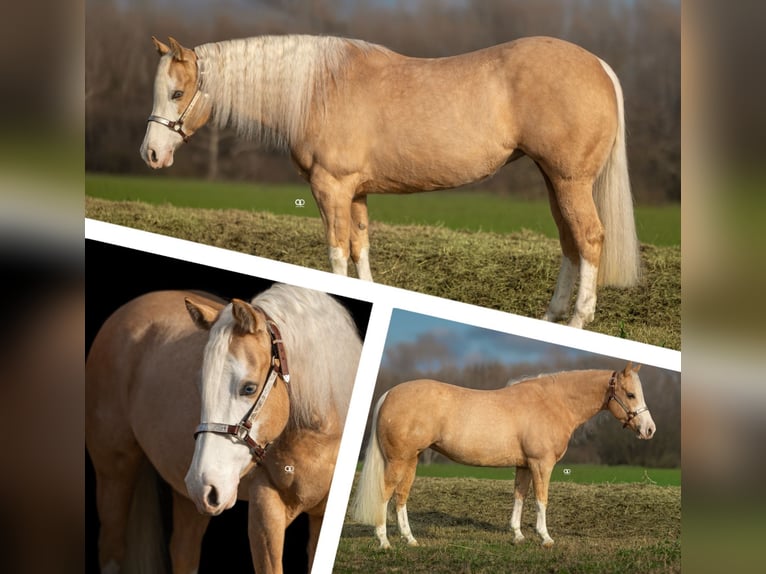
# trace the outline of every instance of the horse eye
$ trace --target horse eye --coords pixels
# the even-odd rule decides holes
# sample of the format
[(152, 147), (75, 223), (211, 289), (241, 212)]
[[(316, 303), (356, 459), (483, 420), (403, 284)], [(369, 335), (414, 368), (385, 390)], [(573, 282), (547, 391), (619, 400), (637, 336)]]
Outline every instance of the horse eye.
[(631, 399), (635, 399), (635, 394), (633, 393), (628, 392), (627, 395), (628, 398)]
[(179, 99), (182, 97), (183, 97), (184, 92), (179, 90), (175, 90), (172, 95), (172, 99), (175, 100)]
[(240, 394), (243, 396), (247, 396), (252, 395), (255, 393), (257, 389), (257, 385), (253, 383), (248, 383), (241, 389)]

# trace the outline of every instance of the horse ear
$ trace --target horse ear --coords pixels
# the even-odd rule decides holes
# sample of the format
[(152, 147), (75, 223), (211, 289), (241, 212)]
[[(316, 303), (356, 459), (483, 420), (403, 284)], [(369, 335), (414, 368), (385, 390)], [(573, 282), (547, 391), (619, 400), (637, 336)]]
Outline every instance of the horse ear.
[(632, 362), (630, 361), (629, 360), (623, 372), (624, 377), (629, 375), (631, 371), (635, 373), (637, 373), (640, 369), (642, 364), (638, 364), (634, 366)]
[(237, 331), (241, 334), (251, 334), (256, 332), (257, 326), (257, 318), (254, 310), (251, 305), (244, 301), (237, 299), (232, 299), (232, 312), (235, 322)]
[(160, 56), (162, 56), (170, 52), (170, 48), (166, 45), (160, 41), (154, 36), (152, 36), (152, 40)]
[(170, 50), (172, 51), (172, 56), (174, 60), (179, 61), (184, 61), (184, 49), (182, 45), (176, 40), (172, 37), (169, 37)]
[(185, 305), (195, 325), (202, 330), (209, 330), (214, 322), (218, 315), (218, 310), (210, 306), (194, 302), (188, 298), (184, 298)]

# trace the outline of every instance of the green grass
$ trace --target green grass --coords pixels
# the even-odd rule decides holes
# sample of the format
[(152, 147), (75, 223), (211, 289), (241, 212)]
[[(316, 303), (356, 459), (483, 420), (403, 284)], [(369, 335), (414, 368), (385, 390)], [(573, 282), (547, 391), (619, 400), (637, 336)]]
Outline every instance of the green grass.
[(505, 480), (417, 477), (407, 504), (412, 531), (421, 546), (409, 548), (398, 537), (393, 520), (389, 519), (388, 533), (393, 547), (387, 551), (378, 549), (372, 527), (347, 520), (338, 549), (334, 571), (338, 573), (365, 572), (404, 572), (429, 574), (435, 572), (510, 573), (656, 573), (679, 572), (681, 567), (681, 488), (676, 486), (658, 486), (650, 484), (595, 484), (551, 483), (546, 523), (556, 545), (549, 549), (542, 548), (534, 529), (536, 517), (534, 496), (527, 497), (522, 518), (522, 529), (527, 539), (519, 545), (513, 545), (509, 524), (513, 498), (512, 484)]
[[(396, 226), (373, 222), (370, 226), (372, 274), (377, 282), (485, 307), (532, 317), (542, 317), (553, 291), (561, 256), (558, 241), (527, 230), (504, 234), (484, 232), (456, 231), (437, 226)], [(86, 197), (86, 216), (92, 218), (325, 271), (329, 268), (323, 227), (319, 219), (240, 210), (179, 208), (169, 205), (151, 205), (139, 202), (118, 202)], [(644, 245), (641, 253), (646, 276), (639, 286), (628, 289), (600, 288), (595, 321), (587, 327), (591, 330), (668, 348), (680, 349), (680, 260), (680, 247), (661, 247)]]
[[(557, 238), (557, 231), (546, 200), (527, 200), (494, 194), (477, 189), (403, 195), (375, 195), (368, 198), (369, 213), (373, 221), (395, 224), (418, 225), (437, 225), (456, 230), (468, 230), (507, 233), (528, 229), (534, 230), (548, 237)], [(274, 185), (243, 183), (227, 183), (177, 179), (166, 177), (128, 177), (97, 174), (87, 174), (85, 184), (86, 195), (118, 201), (140, 201), (158, 205), (169, 204), (180, 207), (266, 211), (276, 214), (320, 217), (308, 185)], [(678, 205), (662, 206), (639, 206), (635, 209), (639, 239), (644, 243), (661, 246), (680, 245), (680, 209)], [(295, 199), (305, 200), (305, 207), (296, 207)]]
[[(586, 484), (603, 483), (635, 483), (656, 484), (662, 486), (681, 486), (681, 469), (661, 469), (630, 466), (617, 466), (559, 463), (554, 468), (551, 480), (558, 482)], [(433, 463), (431, 464), (419, 464), (417, 468), (417, 476), (432, 477), (456, 477), (507, 480), (513, 480), (515, 475), (515, 468), (503, 468), (481, 467), (447, 463)], [(565, 473), (565, 468), (571, 472)]]

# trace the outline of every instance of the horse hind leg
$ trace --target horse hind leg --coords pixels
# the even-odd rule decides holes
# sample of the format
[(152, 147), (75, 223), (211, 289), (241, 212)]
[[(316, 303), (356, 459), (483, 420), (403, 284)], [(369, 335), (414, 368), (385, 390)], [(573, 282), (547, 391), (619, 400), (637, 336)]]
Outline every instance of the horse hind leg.
[(513, 544), (521, 543), (525, 538), (521, 531), (521, 519), (524, 502), (526, 496), (530, 485), (532, 475), (530, 469), (523, 467), (517, 467), (516, 472), (514, 490), (514, 504), (511, 519), (511, 525), (514, 535)]
[(569, 298), (575, 266), (575, 262), (579, 260), (579, 288), (574, 311), (569, 323), (572, 327), (581, 328), (593, 320), (596, 306), (598, 273), (604, 237), (604, 229), (599, 218), (593, 198), (593, 181), (589, 178), (578, 179), (551, 178), (554, 196), (551, 201), (555, 218), (560, 215), (559, 229), (564, 259), (559, 277), (562, 292), (554, 294), (549, 310), (551, 318), (561, 310), (561, 303)]
[(414, 481), (417, 464), (417, 456), (414, 460), (404, 461), (401, 463), (402, 467), (398, 484), (394, 490), (397, 521), (400, 535), (406, 542), (410, 546), (418, 546), (418, 542), (413, 535), (409, 523), (406, 503), (412, 486)]

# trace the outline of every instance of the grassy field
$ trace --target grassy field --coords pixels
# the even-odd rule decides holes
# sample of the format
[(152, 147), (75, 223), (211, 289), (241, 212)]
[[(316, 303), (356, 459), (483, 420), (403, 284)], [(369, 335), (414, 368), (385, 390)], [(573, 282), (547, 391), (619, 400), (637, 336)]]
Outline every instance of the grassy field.
[[(511, 233), (456, 231), (437, 226), (413, 226), (372, 223), (370, 227), (372, 271), (377, 282), (508, 312), (534, 317), (542, 316), (553, 291), (561, 256), (558, 241), (527, 230)], [(88, 217), (321, 270), (328, 270), (324, 232), (320, 219), (238, 210), (184, 208), (135, 202), (118, 202), (86, 197), (85, 212)], [(662, 247), (642, 245), (645, 278), (639, 286), (628, 289), (600, 288), (596, 317), (589, 329), (607, 334), (680, 350), (680, 247)]]
[(555, 542), (553, 549), (543, 549), (534, 528), (536, 513), (533, 496), (527, 498), (522, 519), (522, 528), (527, 540), (514, 546), (509, 526), (512, 503), (512, 483), (505, 480), (419, 477), (415, 481), (408, 504), (410, 524), (420, 546), (412, 549), (399, 540), (394, 521), (389, 519), (389, 535), (393, 548), (387, 551), (378, 549), (372, 527), (348, 521), (344, 527), (333, 572), (420, 573), (624, 573), (656, 573), (679, 572), (681, 568), (681, 487), (646, 484), (600, 484), (552, 483), (550, 489), (547, 516), (548, 529)]
[[(373, 221), (395, 224), (416, 225), (437, 225), (456, 230), (467, 230), (506, 233), (528, 229), (534, 230), (548, 237), (557, 238), (557, 231), (546, 200), (536, 201), (500, 196), (479, 190), (459, 190), (434, 193), (425, 193), (400, 196), (384, 195), (370, 196), (368, 200), (369, 210)], [(266, 211), (275, 214), (320, 217), (308, 185), (270, 185), (246, 183), (228, 183), (173, 179), (165, 177), (124, 177), (87, 173), (85, 181), (86, 195), (117, 201), (140, 201), (157, 205), (169, 204), (180, 207)], [(635, 209), (639, 238), (644, 243), (661, 246), (680, 245), (680, 207), (676, 205), (664, 206), (640, 206)], [(295, 205), (295, 199), (303, 199), (306, 206), (299, 208)]]
[[(661, 486), (681, 486), (681, 469), (654, 468), (648, 469), (641, 467), (559, 463), (554, 468), (551, 480), (558, 482), (586, 484), (605, 483), (638, 483), (653, 484)], [(417, 476), (446, 478), (455, 477), (506, 480), (513, 480), (515, 476), (515, 468), (499, 468), (470, 466), (453, 463), (433, 463), (431, 464), (419, 464), (417, 468)]]

